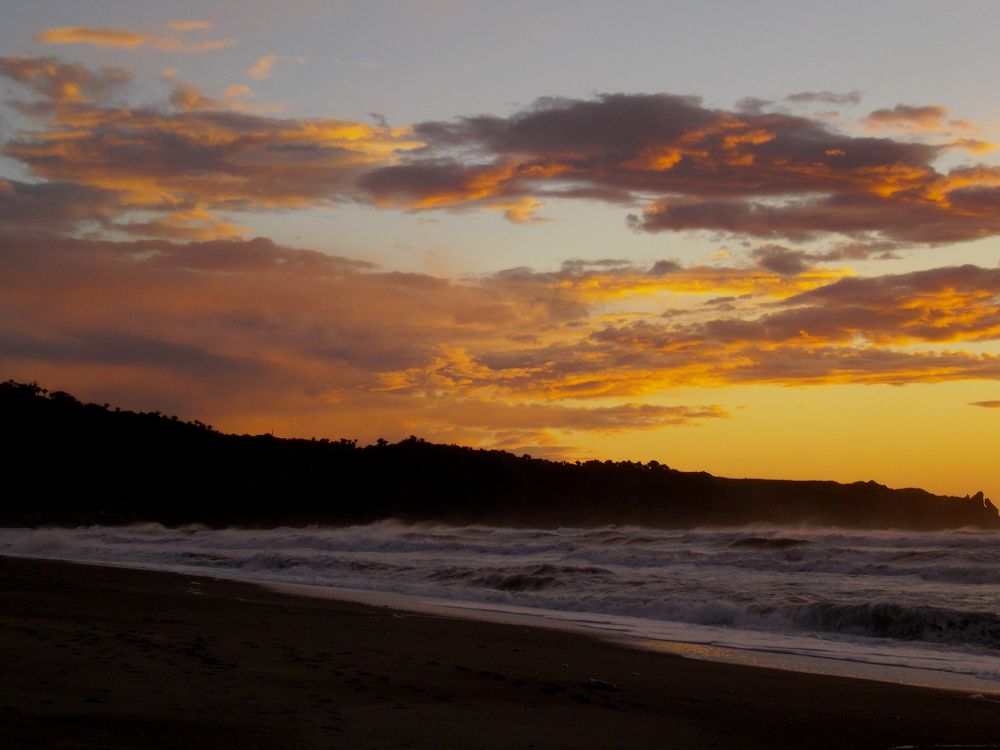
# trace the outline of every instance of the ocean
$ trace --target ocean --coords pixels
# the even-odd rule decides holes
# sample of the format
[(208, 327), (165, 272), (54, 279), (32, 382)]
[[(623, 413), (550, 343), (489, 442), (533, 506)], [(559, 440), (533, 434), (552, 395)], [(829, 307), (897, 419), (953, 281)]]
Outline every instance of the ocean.
[(156, 524), (72, 529), (0, 529), (0, 554), (130, 566), (257, 582), (315, 596), (329, 595), (440, 613), (584, 630), (639, 646), (694, 657), (1000, 693), (1000, 532), (964, 530), (930, 533), (809, 528), (759, 528), (668, 530), (633, 527), (535, 529), (380, 522), (362, 526), (215, 530), (196, 527), (169, 529)]

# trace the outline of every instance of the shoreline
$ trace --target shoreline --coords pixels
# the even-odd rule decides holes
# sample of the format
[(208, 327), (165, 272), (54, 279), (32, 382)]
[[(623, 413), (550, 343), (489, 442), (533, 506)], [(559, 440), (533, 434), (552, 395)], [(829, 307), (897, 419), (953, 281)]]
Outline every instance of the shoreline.
[(570, 632), (445, 617), (279, 593), (249, 583), (148, 570), (2, 557), (0, 561), (0, 643), (5, 662), (0, 674), (0, 719), (8, 729), (0, 738), (0, 747), (59, 746), (118, 748), (203, 747), (458, 747), (649, 747), (816, 748), (975, 745), (1000, 748), (1000, 704), (946, 691), (697, 660), (635, 649)]
[[(1000, 682), (969, 674), (922, 667), (867, 661), (856, 658), (776, 651), (768, 643), (758, 646), (722, 644), (695, 639), (695, 632), (704, 633), (705, 625), (686, 632), (693, 638), (683, 639), (686, 623), (664, 623), (675, 633), (673, 637), (662, 636), (656, 637), (629, 631), (630, 617), (532, 608), (512, 605), (493, 605), (483, 602), (418, 596), (385, 591), (266, 581), (255, 581), (261, 587), (295, 596), (351, 602), (412, 612), (453, 617), (474, 621), (526, 626), (580, 634), (606, 642), (649, 652), (666, 653), (684, 658), (814, 675), (835, 676), (878, 682), (981, 695), (1000, 700)], [(804, 640), (807, 636), (788, 634), (785, 639)]]
[[(578, 634), (625, 647), (697, 660), (807, 674), (839, 677), (980, 695), (1000, 701), (1000, 681), (968, 673), (930, 666), (898, 663), (899, 654), (883, 654), (880, 660), (817, 652), (808, 635), (789, 633), (780, 638), (785, 643), (797, 642), (799, 650), (780, 650), (768, 639), (773, 633), (762, 632), (763, 640), (733, 639), (731, 628), (693, 625), (687, 623), (657, 622), (654, 634), (649, 631), (650, 620), (600, 613), (559, 610), (403, 593), (382, 590), (296, 583), (227, 575), (226, 569), (173, 569), (152, 563), (108, 561), (11, 555), (0, 553), (1, 557), (163, 573), (252, 585), (281, 594), (305, 598), (346, 602), (419, 614), (456, 618), (471, 621), (539, 628)], [(933, 665), (933, 654), (919, 654), (916, 658)], [(889, 638), (885, 646), (891, 649), (906, 646)]]

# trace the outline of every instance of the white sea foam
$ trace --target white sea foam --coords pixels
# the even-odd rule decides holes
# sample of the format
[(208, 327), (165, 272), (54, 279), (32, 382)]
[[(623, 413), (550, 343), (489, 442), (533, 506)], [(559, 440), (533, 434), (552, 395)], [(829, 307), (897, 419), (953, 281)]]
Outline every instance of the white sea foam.
[(690, 643), (762, 653), (789, 654), (968, 675), (1000, 682), (1000, 534), (973, 530), (933, 533), (851, 531), (832, 529), (659, 530), (633, 527), (519, 529), (478, 526), (456, 527), (384, 521), (362, 527), (252, 530), (169, 529), (153, 524), (114, 528), (0, 530), (0, 554), (130, 565), (255, 581), (383, 592), (448, 602), (457, 607), (536, 613), (553, 621), (588, 622), (588, 627), (642, 639)]

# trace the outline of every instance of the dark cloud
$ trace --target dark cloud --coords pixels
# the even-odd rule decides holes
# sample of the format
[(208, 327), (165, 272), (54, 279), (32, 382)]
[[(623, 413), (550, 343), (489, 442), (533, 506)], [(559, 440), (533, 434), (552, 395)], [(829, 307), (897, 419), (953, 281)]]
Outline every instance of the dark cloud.
[(487, 195), (526, 194), (531, 183), (590, 184), (634, 191), (655, 191), (708, 196), (780, 195), (802, 191), (832, 190), (865, 174), (873, 182), (873, 169), (893, 167), (923, 171), (940, 150), (932, 146), (872, 138), (856, 138), (837, 134), (814, 120), (783, 114), (741, 114), (704, 108), (695, 97), (613, 94), (590, 101), (546, 99), (527, 110), (507, 118), (484, 116), (415, 125), (414, 132), (427, 146), (405, 164), (375, 170), (361, 182), (378, 198), (413, 202), (450, 199), (477, 200), (471, 186)]
[(831, 305), (864, 303), (873, 307), (899, 303), (914, 299), (935, 298), (946, 294), (946, 301), (951, 301), (952, 296), (968, 294), (977, 297), (990, 298), (1000, 294), (1000, 268), (985, 268), (973, 265), (963, 265), (865, 278), (845, 278), (820, 288), (800, 293), (785, 302), (790, 305), (801, 303)]
[(681, 200), (666, 198), (649, 204), (641, 215), (630, 215), (629, 222), (634, 228), (647, 231), (706, 229), (729, 233), (802, 242), (830, 234), (839, 234), (859, 238), (871, 238), (870, 242), (882, 245), (887, 243), (936, 244), (974, 240), (1000, 234), (1000, 215), (990, 209), (996, 197), (992, 189), (964, 188), (947, 193), (950, 200), (953, 192), (959, 204), (965, 199), (968, 210), (960, 210), (951, 202), (927, 200), (918, 195), (885, 197), (863, 193), (847, 193), (769, 203), (740, 200)]
[(565, 274), (577, 274), (584, 273), (590, 270), (603, 270), (630, 269), (635, 268), (631, 261), (624, 259), (603, 258), (594, 260), (584, 259), (571, 259), (563, 262), (560, 266), (560, 271)]
[(250, 359), (217, 355), (190, 344), (172, 342), (135, 334), (119, 334), (101, 331), (75, 331), (69, 330), (44, 339), (0, 333), (0, 358), (13, 359), (39, 360), (68, 366), (97, 365), (110, 368), (126, 366), (151, 367), (203, 377), (224, 378), (241, 378), (261, 372), (260, 364)]
[(865, 260), (872, 258), (888, 259), (897, 257), (891, 252), (898, 244), (889, 242), (873, 242), (867, 243), (855, 242), (853, 243), (841, 243), (825, 249), (809, 252), (772, 243), (755, 247), (750, 252), (750, 256), (757, 266), (787, 276), (792, 276), (815, 271), (818, 263), (834, 261)]
[(752, 252), (752, 256), (759, 266), (783, 275), (797, 275), (804, 272), (812, 267), (812, 258), (809, 254), (802, 251), (793, 250), (777, 245), (766, 245), (756, 248)]
[(837, 93), (823, 90), (819, 92), (800, 92), (791, 94), (785, 97), (785, 100), (797, 104), (809, 104), (818, 103), (830, 105), (855, 105), (859, 104), (862, 98), (862, 92), (855, 90), (844, 93)]
[(646, 148), (668, 143), (691, 133), (709, 129), (718, 123), (720, 113), (703, 108), (697, 96), (607, 94), (592, 100), (575, 100), (551, 97), (539, 99), (527, 110), (507, 118), (485, 115), (461, 118), (450, 122), (425, 122), (414, 126), (416, 135), (433, 147), (481, 148), (489, 153), (515, 155), (533, 155), (541, 157), (576, 156), (585, 162), (617, 164), (621, 158), (636, 155)]
[(390, 198), (428, 208), (460, 201), (479, 190), (481, 185), (489, 191), (490, 197), (513, 196), (519, 192), (512, 187), (505, 192), (498, 184), (513, 179), (514, 175), (507, 175), (493, 166), (466, 166), (454, 159), (429, 159), (417, 163), (381, 168), (360, 177), (360, 184), (378, 200)]
[(117, 193), (74, 183), (56, 182), (30, 183), (0, 179), (0, 229), (15, 231), (21, 228), (52, 232), (71, 231), (88, 225), (108, 227), (119, 208), (119, 197)]
[(1000, 409), (1000, 400), (988, 400), (987, 401), (983, 401), (973, 402), (969, 405), (985, 408), (994, 409)]
[(864, 242), (852, 241), (838, 243), (832, 247), (822, 252), (812, 254), (815, 260), (828, 261), (864, 260), (871, 258), (882, 260), (899, 259), (895, 251), (900, 247), (899, 243), (888, 241), (868, 241)]
[[(850, 237), (856, 246), (893, 243), (930, 244), (971, 240), (1000, 232), (992, 191), (1000, 175), (994, 167), (972, 167), (939, 173), (932, 164), (948, 145), (843, 134), (816, 119), (765, 110), (766, 101), (744, 101), (739, 112), (705, 108), (695, 96), (610, 94), (592, 100), (544, 99), (511, 117), (479, 116), (416, 124), (413, 132), (425, 145), (393, 165), (372, 169), (358, 181), (376, 203), (418, 210), (488, 207), (492, 202), (574, 196), (600, 199), (600, 190), (611, 190), (622, 204), (649, 199), (642, 213), (629, 217), (630, 226), (643, 231), (706, 230), (803, 242), (832, 234)], [(875, 121), (919, 121), (945, 117), (943, 108), (900, 108), (871, 115)], [(855, 103), (858, 93), (806, 92), (789, 97), (795, 102)]]
[(738, 111), (757, 114), (774, 105), (774, 101), (762, 99), (754, 97), (744, 97), (736, 102), (736, 107)]
[(973, 187), (956, 189), (949, 192), (949, 200), (953, 208), (976, 214), (1000, 213), (1000, 187), (996, 186), (989, 187)]
[(657, 276), (666, 274), (675, 273), (681, 270), (681, 266), (677, 261), (671, 260), (657, 260), (652, 266), (649, 271), (650, 275)]

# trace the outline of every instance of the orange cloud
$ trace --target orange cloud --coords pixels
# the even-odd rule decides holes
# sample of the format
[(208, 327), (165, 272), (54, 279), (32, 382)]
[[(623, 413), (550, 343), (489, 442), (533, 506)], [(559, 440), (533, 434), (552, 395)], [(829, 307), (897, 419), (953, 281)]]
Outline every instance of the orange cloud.
[[(116, 195), (122, 228), (131, 233), (143, 231), (156, 236), (200, 238), (231, 235), (240, 229), (214, 214), (196, 224), (176, 219), (195, 209), (209, 215), (224, 210), (326, 205), (354, 196), (356, 178), (373, 165), (391, 163), (400, 152), (421, 145), (405, 130), (323, 118), (300, 119), (272, 117), (232, 111), (233, 104), (214, 99), (188, 83), (174, 82), (168, 107), (129, 107), (106, 100), (129, 78), (126, 72), (113, 68), (95, 72), (48, 58), (0, 60), (0, 72), (41, 96), (44, 101), (22, 103), (47, 121), (47, 129), (24, 131), (6, 144), (5, 154), (21, 161), (39, 177), (59, 182), (70, 182)], [(135, 220), (127, 215), (136, 209), (164, 213), (162, 218)], [(242, 95), (249, 89), (229, 88), (229, 99)]]
[(201, 30), (206, 30), (211, 28), (215, 25), (212, 22), (199, 20), (176, 20), (168, 23), (169, 28), (180, 31)]
[(514, 269), (497, 275), (509, 286), (518, 286), (523, 289), (550, 290), (590, 305), (603, 304), (617, 300), (651, 297), (665, 293), (709, 296), (726, 295), (764, 295), (779, 299), (788, 298), (808, 290), (823, 286), (852, 273), (846, 269), (833, 269), (804, 265), (793, 274), (760, 267), (681, 266), (671, 261), (659, 261), (649, 268), (638, 267), (625, 263), (607, 266), (567, 261), (559, 272), (542, 273), (524, 269)]
[[(922, 351), (914, 347), (1000, 339), (1000, 270), (967, 266), (883, 277), (843, 279), (792, 296), (742, 299), (738, 305), (712, 298), (664, 318), (656, 306), (638, 316), (616, 315), (606, 297), (594, 295), (588, 284), (639, 285), (642, 269), (621, 261), (571, 265), (559, 272), (514, 271), (458, 281), (417, 274), (391, 273), (360, 262), (280, 246), (263, 239), (178, 243), (159, 240), (112, 242), (17, 231), (19, 214), (33, 211), (69, 222), (80, 193), (15, 183), (0, 192), (0, 307), (7, 322), (0, 344), (0, 364), (17, 377), (62, 372), (60, 384), (113, 383), (155, 409), (178, 403), (175, 411), (246, 429), (269, 420), (322, 434), (376, 436), (418, 433), (491, 445), (543, 440), (560, 444), (552, 430), (608, 433), (702, 423), (727, 416), (724, 407), (641, 403), (673, 387), (760, 383), (795, 385), (932, 382), (1000, 378), (1000, 357), (957, 351)], [(195, 236), (206, 214), (174, 215), (170, 229), (177, 238)], [(704, 270), (675, 268), (672, 274), (697, 276)]]
[[(838, 327), (843, 333), (860, 334), (874, 342), (892, 341), (896, 343), (1000, 339), (1000, 269), (988, 269), (967, 265), (865, 279), (845, 279), (831, 285), (806, 292), (786, 301), (785, 305), (806, 304), (819, 307), (826, 312), (825, 325)], [(837, 321), (850, 318), (851, 322), (845, 326)]]
[(0, 58), (0, 74), (22, 85), (55, 104), (74, 104), (104, 99), (131, 81), (131, 75), (122, 68), (105, 68), (95, 71), (73, 63), (65, 63), (51, 57), (36, 58)]
[(245, 96), (249, 96), (253, 94), (253, 92), (251, 88), (245, 85), (238, 85), (231, 85), (225, 89), (224, 94), (227, 98), (235, 98)]
[(991, 152), (997, 148), (997, 144), (992, 143), (976, 139), (966, 138), (953, 141), (949, 145), (950, 147), (963, 149), (978, 154)]
[(485, 206), (490, 210), (502, 211), (507, 220), (516, 224), (523, 224), (543, 222), (547, 219), (536, 216), (535, 212), (543, 205), (534, 198), (526, 197), (510, 202), (499, 201)]
[(995, 379), (1000, 371), (1000, 357), (971, 355), (962, 352), (938, 353), (889, 348), (919, 343), (1000, 340), (1000, 271), (969, 266), (869, 279), (846, 279), (784, 299), (777, 313), (759, 305), (744, 308), (739, 317), (718, 317), (717, 309), (740, 310), (732, 306), (711, 306), (700, 315), (687, 311), (688, 322), (661, 322), (651, 319), (587, 326), (577, 339), (549, 338), (532, 348), (507, 351), (498, 348), (472, 357), (467, 349), (438, 358), (428, 367), (393, 373), (396, 391), (449, 392), (453, 389), (473, 389), (479, 393), (519, 393), (547, 399), (618, 397), (648, 394), (679, 385), (719, 385), (742, 382), (795, 384), (935, 382), (976, 378)]
[(236, 237), (248, 233), (249, 229), (215, 217), (200, 205), (188, 210), (178, 210), (146, 222), (118, 222), (115, 228), (132, 235), (151, 236), (177, 240), (207, 240)]
[(276, 54), (268, 54), (257, 59), (253, 66), (248, 69), (247, 73), (250, 78), (257, 80), (262, 80), (272, 78), (274, 67), (278, 62), (291, 62), (299, 64), (303, 64), (305, 59), (300, 56), (280, 56)]
[(248, 71), (248, 75), (255, 80), (259, 80), (266, 79), (271, 77), (274, 64), (278, 59), (278, 55), (271, 54), (260, 57)]
[(948, 120), (948, 111), (945, 107), (933, 105), (921, 106), (911, 106), (898, 103), (893, 109), (881, 109), (871, 112), (865, 120), (866, 127), (870, 129), (893, 128), (922, 131), (939, 131), (947, 127), (968, 128), (968, 123), (955, 120)]
[[(56, 27), (47, 29), (35, 35), (37, 41), (50, 44), (85, 44), (101, 47), (120, 48), (132, 50), (145, 46), (162, 51), (183, 52), (198, 52), (219, 50), (233, 45), (236, 41), (230, 38), (211, 40), (189, 41), (178, 35), (153, 34), (121, 28), (78, 27)], [(194, 21), (176, 21), (168, 24), (173, 30), (182, 32), (210, 28), (211, 23)]]
[(148, 40), (147, 35), (125, 29), (77, 27), (60, 27), (48, 29), (35, 35), (37, 41), (53, 44), (90, 44), (95, 46), (112, 47), (121, 47), (132, 49), (146, 44)]

